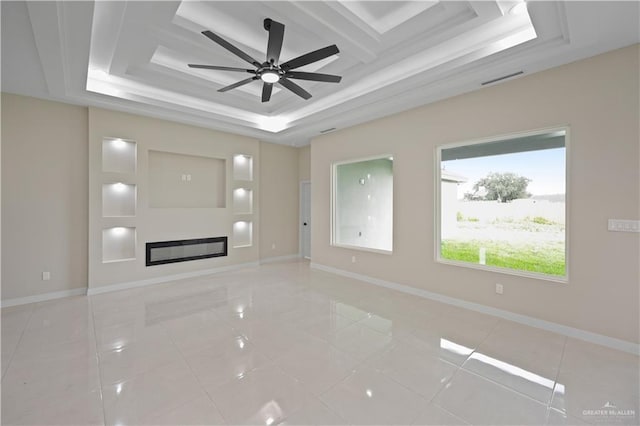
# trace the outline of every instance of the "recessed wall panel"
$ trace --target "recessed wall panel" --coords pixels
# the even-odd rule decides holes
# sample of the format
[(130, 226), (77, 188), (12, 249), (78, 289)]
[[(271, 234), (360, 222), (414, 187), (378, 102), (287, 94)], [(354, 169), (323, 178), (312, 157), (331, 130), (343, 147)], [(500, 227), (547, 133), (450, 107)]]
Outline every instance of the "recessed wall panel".
[(226, 204), (226, 161), (223, 159), (149, 150), (149, 207), (154, 208), (224, 208)]

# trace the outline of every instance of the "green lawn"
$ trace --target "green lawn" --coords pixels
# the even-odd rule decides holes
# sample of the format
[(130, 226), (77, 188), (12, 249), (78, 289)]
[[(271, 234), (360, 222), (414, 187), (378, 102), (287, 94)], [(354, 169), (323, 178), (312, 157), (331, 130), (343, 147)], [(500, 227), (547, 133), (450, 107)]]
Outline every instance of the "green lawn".
[(465, 242), (450, 240), (443, 240), (441, 248), (441, 255), (443, 259), (462, 261), (479, 264), (479, 249), (484, 246), (486, 253), (486, 265), (559, 276), (565, 276), (565, 261), (564, 244), (560, 242), (554, 242), (546, 243), (543, 248), (527, 245), (513, 245), (502, 242), (498, 243), (489, 241), (475, 241)]

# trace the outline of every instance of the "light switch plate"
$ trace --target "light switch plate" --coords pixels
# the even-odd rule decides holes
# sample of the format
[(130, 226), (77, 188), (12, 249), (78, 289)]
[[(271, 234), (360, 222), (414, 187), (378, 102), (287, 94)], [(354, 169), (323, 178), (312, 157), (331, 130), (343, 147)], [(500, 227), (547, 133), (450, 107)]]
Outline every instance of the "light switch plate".
[(640, 232), (640, 221), (636, 220), (608, 219), (608, 230), (618, 232)]

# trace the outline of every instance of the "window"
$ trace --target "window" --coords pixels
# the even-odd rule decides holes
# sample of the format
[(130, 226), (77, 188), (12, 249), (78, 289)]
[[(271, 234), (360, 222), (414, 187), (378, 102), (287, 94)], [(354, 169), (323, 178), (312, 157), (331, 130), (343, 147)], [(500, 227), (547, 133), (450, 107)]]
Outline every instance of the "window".
[(385, 157), (333, 164), (332, 245), (376, 251), (391, 252), (393, 239), (393, 157), (389, 156)]
[(548, 131), (445, 146), (437, 149), (438, 212), (436, 249), (438, 261), (554, 280), (565, 281), (567, 276), (566, 253), (566, 128)]

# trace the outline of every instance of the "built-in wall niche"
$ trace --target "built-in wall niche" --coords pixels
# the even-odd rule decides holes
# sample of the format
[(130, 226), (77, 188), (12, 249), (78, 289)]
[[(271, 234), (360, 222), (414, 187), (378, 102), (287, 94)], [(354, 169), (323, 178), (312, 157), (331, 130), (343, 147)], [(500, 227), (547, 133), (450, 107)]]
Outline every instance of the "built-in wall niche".
[(333, 165), (332, 206), (332, 245), (353, 248), (359, 248), (390, 253), (393, 248), (393, 156), (385, 157), (336, 163)]
[(127, 140), (119, 138), (103, 138), (102, 147), (102, 172), (109, 172), (134, 174), (136, 170), (137, 145), (135, 141)]
[(253, 192), (251, 189), (243, 188), (236, 188), (233, 192), (233, 203), (234, 213), (239, 214), (251, 214), (253, 211)]
[(244, 247), (248, 247), (252, 245), (252, 221), (238, 221), (233, 224), (233, 247), (236, 248)]
[(120, 182), (116, 182), (114, 183), (107, 183), (102, 185), (102, 205), (103, 217), (135, 216), (136, 212), (136, 185), (132, 184), (127, 184)]
[(245, 181), (253, 181), (253, 157), (248, 155), (239, 154), (233, 156), (233, 172), (234, 180)]
[(136, 236), (136, 228), (130, 227), (113, 227), (103, 229), (102, 236), (102, 259), (103, 263), (110, 262), (129, 260), (135, 259)]
[(160, 151), (149, 150), (148, 174), (149, 182), (149, 206), (153, 208), (226, 208), (226, 159), (189, 155)]

